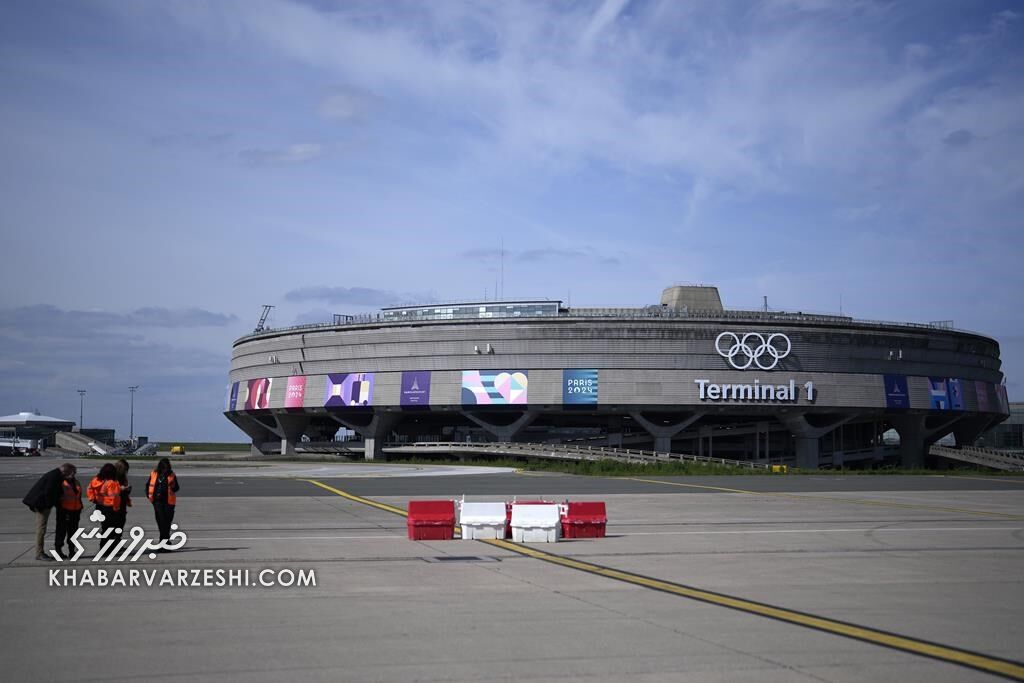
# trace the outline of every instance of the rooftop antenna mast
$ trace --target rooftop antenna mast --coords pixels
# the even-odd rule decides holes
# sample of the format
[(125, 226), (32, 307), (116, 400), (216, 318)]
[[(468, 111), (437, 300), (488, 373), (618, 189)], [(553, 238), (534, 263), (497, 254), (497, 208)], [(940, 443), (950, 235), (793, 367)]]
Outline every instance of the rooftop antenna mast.
[(258, 333), (263, 331), (266, 329), (265, 326), (266, 321), (271, 311), (275, 307), (272, 305), (263, 305), (263, 310), (260, 318), (254, 330), (254, 333)]
[(499, 299), (504, 299), (504, 260), (503, 239), (501, 236), (499, 249), (500, 253), (500, 294)]

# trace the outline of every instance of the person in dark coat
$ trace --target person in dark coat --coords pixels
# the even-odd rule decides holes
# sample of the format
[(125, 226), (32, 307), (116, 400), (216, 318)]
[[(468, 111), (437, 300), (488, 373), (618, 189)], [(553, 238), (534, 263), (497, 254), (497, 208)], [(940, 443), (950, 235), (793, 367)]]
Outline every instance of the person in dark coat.
[(59, 503), (63, 493), (63, 483), (66, 478), (75, 474), (75, 466), (67, 463), (44, 474), (33, 486), (22, 501), (36, 516), (36, 560), (44, 561), (53, 560), (50, 556), (44, 553), (44, 541), (47, 523), (52, 509)]

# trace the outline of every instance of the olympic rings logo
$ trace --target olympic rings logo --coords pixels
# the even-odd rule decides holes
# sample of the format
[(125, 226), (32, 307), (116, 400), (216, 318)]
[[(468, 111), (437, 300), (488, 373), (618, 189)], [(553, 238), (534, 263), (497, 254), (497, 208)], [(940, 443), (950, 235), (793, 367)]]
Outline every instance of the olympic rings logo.
[[(775, 368), (780, 360), (788, 356), (791, 350), (791, 342), (785, 334), (779, 333), (774, 333), (765, 338), (762, 334), (752, 332), (746, 333), (741, 337), (732, 332), (723, 332), (716, 337), (715, 345), (716, 351), (732, 365), (736, 370), (745, 370), (754, 365), (763, 370), (771, 370)], [(723, 338), (728, 341), (727, 347), (722, 344)], [(781, 349), (781, 342), (785, 342), (785, 349)]]

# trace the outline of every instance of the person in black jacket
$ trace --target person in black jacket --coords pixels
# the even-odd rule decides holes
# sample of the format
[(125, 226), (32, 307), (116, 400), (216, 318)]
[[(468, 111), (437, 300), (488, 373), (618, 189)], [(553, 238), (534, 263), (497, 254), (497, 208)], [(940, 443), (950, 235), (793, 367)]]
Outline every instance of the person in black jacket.
[(51, 511), (59, 502), (63, 493), (62, 489), (65, 478), (74, 476), (76, 467), (67, 463), (44, 474), (33, 486), (22, 501), (36, 516), (36, 560), (44, 561), (53, 560), (50, 556), (44, 553), (44, 541), (48, 519)]

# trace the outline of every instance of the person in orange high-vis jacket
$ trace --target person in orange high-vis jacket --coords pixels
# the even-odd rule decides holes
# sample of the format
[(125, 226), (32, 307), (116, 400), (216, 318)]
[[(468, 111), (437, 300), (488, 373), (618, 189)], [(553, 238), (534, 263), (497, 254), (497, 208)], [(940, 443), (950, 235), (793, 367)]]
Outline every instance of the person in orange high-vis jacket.
[(104, 531), (110, 528), (117, 528), (121, 520), (120, 512), (122, 507), (121, 494), (121, 485), (118, 480), (116, 471), (113, 464), (107, 463), (102, 466), (98, 474), (90, 483), (87, 492), (88, 499), (95, 504), (97, 509), (105, 516), (100, 528)]
[(81, 486), (76, 477), (76, 468), (71, 465), (62, 482), (62, 494), (56, 509), (56, 525), (54, 545), (55, 551), (66, 559), (69, 555), (62, 549), (66, 542), (70, 551), (70, 539), (78, 529), (81, 511), (83, 507)]
[(176, 494), (180, 488), (175, 474), (172, 469), (169, 458), (163, 458), (158, 463), (156, 469), (151, 472), (146, 489), (148, 499), (152, 502), (160, 539), (165, 540), (169, 539), (176, 505)]

